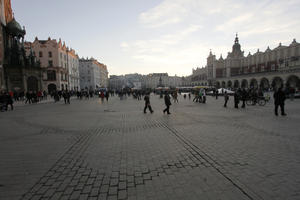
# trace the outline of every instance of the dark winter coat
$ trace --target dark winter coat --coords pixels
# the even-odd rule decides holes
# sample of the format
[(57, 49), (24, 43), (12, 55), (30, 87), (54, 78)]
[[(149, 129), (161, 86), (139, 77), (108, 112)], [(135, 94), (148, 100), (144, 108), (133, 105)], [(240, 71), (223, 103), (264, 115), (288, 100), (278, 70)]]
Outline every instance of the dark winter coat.
[(274, 96), (274, 101), (275, 105), (284, 105), (285, 98), (286, 100), (285, 93), (281, 90), (279, 89), (278, 91), (274, 93), (273, 98)]
[(170, 106), (171, 104), (170, 98), (169, 95), (165, 95), (164, 100), (165, 100), (165, 104), (166, 106)]

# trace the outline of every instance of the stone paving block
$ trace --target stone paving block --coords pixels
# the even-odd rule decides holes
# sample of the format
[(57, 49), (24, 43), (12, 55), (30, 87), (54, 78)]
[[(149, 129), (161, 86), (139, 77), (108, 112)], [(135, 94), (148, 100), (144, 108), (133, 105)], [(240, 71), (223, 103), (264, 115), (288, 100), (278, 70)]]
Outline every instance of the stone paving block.
[(63, 195), (71, 195), (73, 193), (74, 189), (74, 187), (68, 187), (64, 190)]
[(94, 183), (95, 179), (96, 178), (88, 178), (87, 182), (86, 180), (86, 185), (92, 185)]
[(127, 188), (127, 183), (125, 182), (119, 182), (118, 188), (119, 190), (123, 190)]
[(109, 187), (109, 189), (108, 194), (111, 195), (117, 195), (118, 193), (118, 187)]
[(71, 194), (70, 199), (73, 200), (79, 199), (81, 192), (79, 191), (75, 191)]
[(89, 196), (88, 194), (80, 194), (79, 199), (80, 200), (88, 200)]
[(84, 194), (89, 194), (90, 193), (92, 189), (92, 185), (85, 185), (81, 193)]
[(119, 172), (117, 171), (113, 171), (111, 175), (112, 178), (118, 178), (119, 176)]
[(109, 185), (102, 185), (100, 189), (100, 193), (107, 193), (109, 190)]
[(105, 193), (101, 193), (100, 195), (99, 193), (98, 200), (106, 200), (107, 198), (107, 194)]
[(100, 187), (102, 185), (102, 181), (100, 180), (95, 180), (94, 184), (93, 182), (93, 187)]
[(50, 197), (54, 195), (56, 191), (55, 189), (48, 189), (44, 195), (42, 196), (45, 197)]
[(118, 199), (117, 195), (110, 195), (112, 196), (108, 196), (107, 199), (108, 200), (118, 200)]
[(113, 179), (110, 179), (110, 186), (117, 186), (119, 183), (119, 179), (115, 178), (111, 178)]
[(127, 176), (127, 182), (129, 183), (134, 182), (134, 176)]
[(60, 199), (63, 194), (63, 192), (56, 192), (52, 195), (54, 196), (51, 196), (50, 200), (55, 200)]
[(128, 198), (127, 197), (127, 191), (125, 190), (119, 190), (118, 193), (118, 199), (121, 200)]
[(92, 189), (89, 196), (95, 197), (93, 196), (98, 196), (100, 189), (101, 188), (92, 188)]
[(135, 185), (139, 185), (143, 184), (143, 178), (142, 177), (138, 177), (136, 178), (135, 179)]
[(126, 175), (120, 175), (119, 180), (122, 181), (126, 181), (127, 180)]

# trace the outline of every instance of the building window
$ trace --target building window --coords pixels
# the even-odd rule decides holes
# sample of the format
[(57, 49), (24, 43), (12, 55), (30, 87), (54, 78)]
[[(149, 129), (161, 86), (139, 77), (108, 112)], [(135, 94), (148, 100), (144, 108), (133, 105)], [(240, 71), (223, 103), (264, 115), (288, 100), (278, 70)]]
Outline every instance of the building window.
[(47, 71), (47, 80), (50, 81), (55, 81), (56, 79), (56, 72), (54, 70), (51, 70)]
[(52, 52), (50, 50), (48, 53), (49, 58), (52, 58)]
[(43, 57), (43, 54), (40, 50), (39, 55), (39, 57)]
[(48, 61), (48, 66), (51, 67), (53, 67), (53, 61), (51, 60)]
[(275, 64), (272, 64), (271, 66), (271, 70), (275, 70)]

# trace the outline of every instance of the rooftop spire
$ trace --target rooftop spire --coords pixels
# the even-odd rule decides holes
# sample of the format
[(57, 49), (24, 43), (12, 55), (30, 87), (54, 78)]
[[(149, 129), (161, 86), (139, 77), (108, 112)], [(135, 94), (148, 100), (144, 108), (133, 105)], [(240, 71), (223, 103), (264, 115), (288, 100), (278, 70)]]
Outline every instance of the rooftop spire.
[(235, 42), (235, 43), (239, 43), (238, 34), (239, 33), (236, 33)]

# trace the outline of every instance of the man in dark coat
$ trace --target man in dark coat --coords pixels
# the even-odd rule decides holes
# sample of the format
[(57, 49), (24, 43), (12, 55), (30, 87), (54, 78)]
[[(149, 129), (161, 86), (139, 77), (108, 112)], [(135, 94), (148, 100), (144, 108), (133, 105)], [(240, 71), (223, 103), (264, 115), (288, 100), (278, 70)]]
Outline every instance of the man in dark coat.
[(106, 90), (105, 97), (108, 103), (109, 96), (109, 92), (107, 91)]
[(241, 94), (242, 106), (240, 107), (245, 108), (245, 102), (247, 98), (247, 92), (245, 88), (243, 88), (241, 92)]
[(152, 114), (154, 112), (151, 107), (150, 102), (150, 98), (148, 94), (146, 95), (145, 95), (144, 99), (145, 103), (144, 112), (145, 114), (146, 112), (147, 107)]
[(234, 107), (237, 108), (238, 108), (239, 102), (240, 89), (238, 90), (234, 93)]
[(286, 100), (285, 94), (282, 90), (282, 88), (280, 88), (274, 93), (273, 98), (274, 96), (275, 111), (275, 115), (278, 116), (278, 106), (280, 106), (281, 111), (281, 115), (284, 116), (286, 116), (286, 114), (284, 110), (284, 106), (285, 98)]
[(164, 99), (166, 107), (163, 111), (163, 113), (167, 112), (167, 114), (172, 114), (169, 112), (170, 104), (171, 106), (170, 96), (166, 93), (164, 97)]
[(68, 104), (66, 103), (70, 104), (70, 98), (71, 94), (70, 93), (68, 90), (64, 90), (66, 91), (63, 91), (63, 96), (65, 104)]

